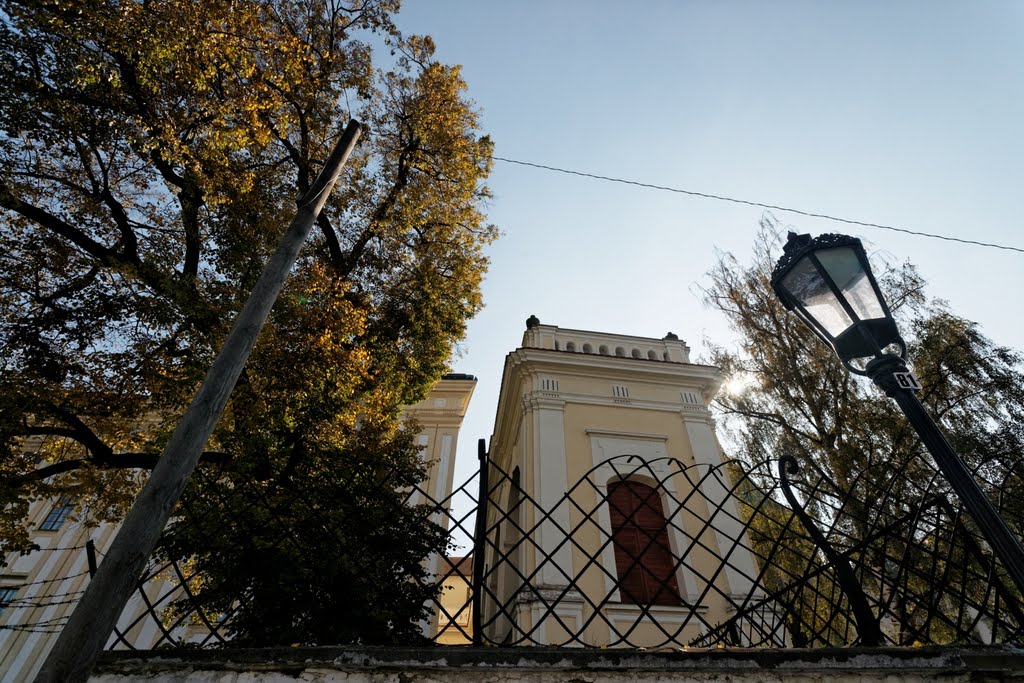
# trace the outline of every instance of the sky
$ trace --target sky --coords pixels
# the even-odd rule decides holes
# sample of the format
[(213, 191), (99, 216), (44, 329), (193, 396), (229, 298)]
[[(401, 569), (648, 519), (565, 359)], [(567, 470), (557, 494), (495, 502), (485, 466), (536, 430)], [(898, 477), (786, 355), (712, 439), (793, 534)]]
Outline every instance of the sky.
[[(918, 231), (1024, 248), (1020, 223), (1024, 210), (1024, 2), (862, 1), (649, 1), (641, 3), (571, 0), (406, 0), (397, 22), (404, 32), (434, 36), (439, 61), (459, 65), (499, 157), (777, 205)], [(698, 290), (721, 250), (747, 263), (763, 209), (496, 162), (489, 184), (495, 196), (486, 210), (503, 235), (489, 250), (491, 265), (482, 289), (485, 308), (471, 323), (452, 370), (476, 375), (478, 384), (461, 432), (456, 481), (469, 477), (476, 465), (476, 440), (491, 435), (504, 357), (520, 344), (528, 315), (561, 327), (662, 338), (670, 330), (686, 341), (699, 362), (709, 341), (727, 344), (734, 339), (723, 317), (703, 306)], [(872, 257), (912, 261), (929, 283), (929, 291), (1002, 345), (1024, 350), (1024, 325), (1019, 314), (1024, 293), (1024, 253), (961, 244), (773, 211), (780, 224), (802, 233), (842, 232), (864, 238)]]

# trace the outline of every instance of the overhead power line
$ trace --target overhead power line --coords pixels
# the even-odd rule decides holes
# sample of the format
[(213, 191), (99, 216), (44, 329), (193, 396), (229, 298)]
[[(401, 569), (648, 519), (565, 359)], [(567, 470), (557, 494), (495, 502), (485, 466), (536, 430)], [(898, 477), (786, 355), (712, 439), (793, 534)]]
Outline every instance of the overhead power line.
[(786, 212), (803, 216), (823, 219), (846, 224), (887, 230), (912, 235), (1015, 252), (1024, 253), (1024, 248), (918, 231), (887, 225), (845, 218), (783, 206), (684, 189), (589, 173), (496, 156), (491, 156), (494, 160), (512, 164), (594, 179), (623, 184), (743, 205)]

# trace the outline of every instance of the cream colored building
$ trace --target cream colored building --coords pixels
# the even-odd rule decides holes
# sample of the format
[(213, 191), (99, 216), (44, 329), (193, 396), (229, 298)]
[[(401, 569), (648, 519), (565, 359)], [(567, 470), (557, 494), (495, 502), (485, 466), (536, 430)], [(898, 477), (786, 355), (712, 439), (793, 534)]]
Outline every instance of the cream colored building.
[[(410, 504), (435, 503), (450, 512), (454, 478), (456, 448), (460, 429), (476, 384), (476, 377), (464, 374), (448, 374), (438, 383), (424, 400), (405, 409), (402, 416), (418, 421), (421, 429), (416, 441), (423, 448), (421, 455), (429, 465), (427, 478), (420, 486), (425, 495), (418, 490), (410, 497)], [(443, 615), (442, 608), (465, 623), (462, 628), (469, 629), (468, 615), (470, 611), (457, 605), (459, 595), (465, 595), (464, 600), (469, 601), (468, 584), (463, 576), (449, 564), (441, 554), (433, 554), (427, 560), (429, 574), (442, 578), (441, 608), (434, 610), (431, 618), (422, 624), (423, 635), (429, 638), (436, 635), (438, 642), (464, 643), (456, 634), (458, 630), (449, 628), (449, 619)], [(433, 517), (434, 521), (449, 530), (451, 515), (439, 510)]]
[[(666, 630), (680, 646), (730, 616), (729, 597), (750, 595), (755, 567), (736, 514), (715, 514), (713, 506), (730, 505), (723, 480), (710, 476), (692, 496), (687, 478), (673, 473), (719, 471), (724, 458), (708, 406), (724, 379), (717, 368), (691, 363), (688, 346), (671, 333), (660, 339), (561, 328), (529, 318), (521, 346), (506, 357), (490, 453), (497, 488), (488, 519), (492, 549), (487, 557), (488, 597), (481, 608), (485, 634), (490, 642), (604, 646), (664, 644)], [(668, 522), (667, 541), (674, 556), (686, 555), (669, 579), (679, 596), (661, 596), (647, 614), (620, 590), (607, 496), (624, 478), (655, 486)], [(722, 549), (731, 549), (728, 563), (721, 563)], [(701, 577), (715, 577), (710, 588)], [(628, 643), (615, 635), (629, 632)], [(624, 477), (622, 471), (634, 471), (636, 476)]]
[[(89, 581), (89, 563), (85, 548), (88, 541), (93, 541), (99, 561), (117, 533), (118, 525), (106, 524), (90, 527), (74, 519), (73, 506), (52, 500), (39, 500), (32, 504), (28, 517), (33, 539), (40, 549), (22, 557), (12, 553), (6, 559), (6, 566), (0, 569), (0, 605), (7, 605), (0, 610), (0, 683), (31, 680), (41, 666), (58, 633)], [(477, 380), (469, 375), (452, 374), (439, 381), (424, 400), (406, 409), (404, 415), (418, 420), (421, 430), (416, 442), (424, 448), (421, 456), (430, 463), (427, 479), (420, 486), (437, 501), (445, 501), (451, 492), (458, 434)], [(149, 649), (161, 640), (163, 625), (148, 616), (146, 603), (155, 604), (158, 611), (179, 596), (173, 575), (150, 582), (146, 584), (146, 599), (137, 590), (131, 597), (117, 625), (126, 642), (137, 649)], [(199, 624), (190, 623), (174, 629), (174, 639), (201, 642), (209, 637), (209, 630)], [(127, 646), (112, 636), (107, 648), (121, 649)], [(437, 571), (438, 558), (429, 559), (433, 573)], [(440, 514), (436, 520), (443, 524), (448, 520)], [(436, 616), (434, 622), (424, 629), (436, 629)]]
[(454, 556), (448, 558), (450, 569), (443, 578), (439, 599), (438, 620), (435, 642), (441, 645), (468, 645), (472, 643), (473, 630), (472, 617), (472, 600), (473, 558), (469, 556)]
[[(464, 374), (449, 374), (436, 384), (425, 399), (403, 410), (403, 416), (418, 421), (421, 430), (416, 443), (422, 447), (421, 457), (430, 464), (427, 479), (420, 485), (436, 503), (445, 501), (451, 493), (453, 488), (456, 448), (460, 429), (477, 382), (475, 376)], [(423, 498), (413, 495), (412, 504), (424, 502)], [(446, 523), (445, 519), (438, 519), (439, 523)]]

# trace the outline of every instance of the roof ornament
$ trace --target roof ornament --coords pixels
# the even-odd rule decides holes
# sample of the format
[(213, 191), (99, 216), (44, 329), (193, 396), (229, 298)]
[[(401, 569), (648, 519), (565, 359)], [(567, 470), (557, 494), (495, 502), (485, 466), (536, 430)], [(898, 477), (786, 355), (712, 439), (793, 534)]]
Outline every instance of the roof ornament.
[(531, 315), (526, 321), (526, 327), (528, 330), (539, 326), (540, 321), (535, 315)]

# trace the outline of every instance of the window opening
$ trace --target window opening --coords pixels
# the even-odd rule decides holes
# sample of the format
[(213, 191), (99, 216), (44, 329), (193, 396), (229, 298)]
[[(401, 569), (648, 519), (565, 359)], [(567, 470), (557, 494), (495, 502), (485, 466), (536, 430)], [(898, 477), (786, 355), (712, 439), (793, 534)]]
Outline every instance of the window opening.
[(675, 561), (670, 547), (666, 520), (660, 498), (654, 488), (638, 481), (624, 480), (610, 483), (608, 499), (617, 576), (619, 582), (620, 598), (623, 603), (678, 606), (682, 604), (675, 574)]
[(0, 615), (7, 608), (14, 599), (17, 593), (17, 588), (13, 587), (0, 587)]
[(59, 530), (74, 507), (73, 499), (69, 496), (65, 495), (59, 498), (57, 502), (49, 512), (39, 527), (39, 530), (46, 531), (54, 531)]

